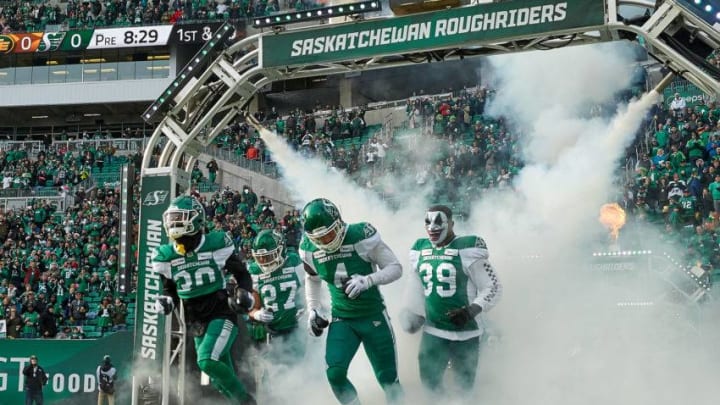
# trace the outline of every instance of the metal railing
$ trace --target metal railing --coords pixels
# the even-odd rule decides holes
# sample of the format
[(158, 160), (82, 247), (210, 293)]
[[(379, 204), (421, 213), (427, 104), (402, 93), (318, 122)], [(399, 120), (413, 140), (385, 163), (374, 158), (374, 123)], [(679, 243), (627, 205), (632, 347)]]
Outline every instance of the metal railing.
[(106, 139), (88, 139), (70, 140), (54, 141), (48, 149), (42, 141), (0, 141), (0, 151), (23, 150), (27, 152), (29, 157), (35, 158), (41, 152), (45, 152), (49, 150), (54, 150), (64, 152), (79, 152), (89, 147), (93, 147), (97, 149), (105, 148), (111, 146), (118, 152), (122, 154), (126, 153), (143, 152), (147, 143), (147, 138), (110, 138)]
[(259, 173), (268, 177), (275, 178), (279, 177), (279, 172), (275, 163), (271, 161), (257, 160), (250, 160), (243, 156), (237, 154), (232, 150), (221, 148), (211, 148), (206, 149), (205, 153), (209, 154), (217, 159), (232, 163), (249, 170)]
[(97, 149), (112, 146), (118, 151), (129, 152), (143, 152), (146, 144), (146, 138), (136, 138), (132, 139), (118, 138), (110, 138), (108, 139), (85, 139), (77, 140), (55, 141), (52, 143), (54, 148), (60, 148), (67, 151), (80, 151), (91, 146)]
[(48, 201), (57, 207), (57, 212), (65, 212), (67, 207), (74, 205), (74, 196), (68, 194), (52, 196), (45, 196), (41, 197), (37, 196), (29, 197), (4, 197), (0, 198), (0, 206), (5, 212), (9, 210), (24, 210), (33, 204), (36, 200), (41, 199), (44, 201)]

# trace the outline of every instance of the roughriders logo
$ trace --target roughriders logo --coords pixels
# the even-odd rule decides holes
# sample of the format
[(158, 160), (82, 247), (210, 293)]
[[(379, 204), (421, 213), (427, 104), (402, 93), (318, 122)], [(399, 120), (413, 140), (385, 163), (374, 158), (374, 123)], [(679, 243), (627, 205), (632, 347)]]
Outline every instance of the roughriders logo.
[(163, 190), (157, 190), (155, 191), (149, 192), (146, 196), (143, 201), (143, 206), (152, 206), (159, 205), (165, 202), (169, 194), (169, 191)]

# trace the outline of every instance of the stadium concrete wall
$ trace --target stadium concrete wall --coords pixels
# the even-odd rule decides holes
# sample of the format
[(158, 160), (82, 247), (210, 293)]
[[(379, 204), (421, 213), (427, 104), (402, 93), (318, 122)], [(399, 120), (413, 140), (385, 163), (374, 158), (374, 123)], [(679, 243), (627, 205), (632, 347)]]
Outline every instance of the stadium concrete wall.
[(18, 107), (64, 105), (104, 103), (120, 103), (144, 101), (151, 102), (164, 92), (168, 85), (172, 82), (173, 78), (161, 79), (127, 80), (118, 81), (96, 82), (61, 83), (53, 84), (35, 84), (8, 86), (3, 94), (3, 107)]

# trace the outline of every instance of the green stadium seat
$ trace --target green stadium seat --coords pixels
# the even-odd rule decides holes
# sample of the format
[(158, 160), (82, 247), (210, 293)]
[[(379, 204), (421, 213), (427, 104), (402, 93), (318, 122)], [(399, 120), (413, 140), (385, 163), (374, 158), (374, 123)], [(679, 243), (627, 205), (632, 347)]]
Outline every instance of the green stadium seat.
[(89, 333), (95, 332), (97, 328), (96, 327), (95, 325), (87, 325), (87, 324), (82, 327), (83, 331), (86, 335)]
[(89, 333), (85, 333), (85, 338), (88, 339), (98, 339), (102, 337), (103, 336), (102, 332), (87, 332)]

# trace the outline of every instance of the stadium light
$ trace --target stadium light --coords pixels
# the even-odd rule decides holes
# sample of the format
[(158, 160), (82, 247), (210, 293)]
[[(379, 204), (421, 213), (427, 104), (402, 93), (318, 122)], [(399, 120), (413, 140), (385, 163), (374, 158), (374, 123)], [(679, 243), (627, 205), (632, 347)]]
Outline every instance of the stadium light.
[(720, 1), (716, 0), (679, 0), (679, 3), (705, 21), (712, 25), (720, 21), (720, 5)]
[(206, 62), (215, 58), (216, 53), (224, 48), (224, 42), (233, 35), (234, 31), (233, 26), (228, 23), (224, 23), (197, 53), (191, 58), (189, 62), (166, 89), (145, 111), (141, 116), (148, 124), (155, 121), (163, 114), (169, 110), (169, 104), (173, 100), (180, 90), (191, 78), (201, 73)]
[(349, 15), (354, 15), (383, 10), (380, 0), (369, 0), (361, 2), (324, 7), (306, 11), (277, 14), (265, 17), (255, 18), (253, 21), (253, 28), (263, 28), (302, 22)]
[(600, 252), (593, 252), (592, 255), (594, 257), (608, 257), (631, 256), (643, 256), (652, 255), (652, 250), (640, 250), (638, 251), (622, 251)]

